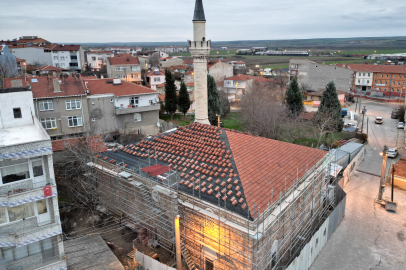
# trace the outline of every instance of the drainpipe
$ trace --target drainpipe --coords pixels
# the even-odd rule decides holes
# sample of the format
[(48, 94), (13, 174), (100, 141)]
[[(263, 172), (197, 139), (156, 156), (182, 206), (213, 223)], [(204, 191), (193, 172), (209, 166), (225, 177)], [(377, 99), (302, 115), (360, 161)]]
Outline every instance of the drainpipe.
[(179, 220), (179, 216), (178, 214), (175, 218), (175, 229), (176, 247), (176, 254), (177, 270), (181, 270), (183, 269), (181, 259), (181, 252), (180, 237)]

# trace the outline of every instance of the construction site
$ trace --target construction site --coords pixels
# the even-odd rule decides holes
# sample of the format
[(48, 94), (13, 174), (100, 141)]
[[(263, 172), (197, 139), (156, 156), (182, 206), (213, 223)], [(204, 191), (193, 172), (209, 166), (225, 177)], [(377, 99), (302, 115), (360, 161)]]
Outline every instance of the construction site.
[[(168, 133), (161, 134), (141, 142), (120, 147), (111, 151), (96, 154), (88, 165), (87, 180), (104, 211), (119, 218), (121, 223), (137, 233), (137, 241), (145, 245), (162, 248), (176, 256), (176, 230), (180, 235), (180, 243), (183, 267), (187, 269), (286, 269), (300, 254), (303, 248), (346, 195), (336, 183), (332, 168), (336, 158), (334, 151), (326, 152), (319, 150), (272, 140), (202, 124), (192, 124)], [(335, 229), (334, 228), (324, 231), (325, 242)], [(266, 159), (259, 159), (260, 155), (268, 155)]]

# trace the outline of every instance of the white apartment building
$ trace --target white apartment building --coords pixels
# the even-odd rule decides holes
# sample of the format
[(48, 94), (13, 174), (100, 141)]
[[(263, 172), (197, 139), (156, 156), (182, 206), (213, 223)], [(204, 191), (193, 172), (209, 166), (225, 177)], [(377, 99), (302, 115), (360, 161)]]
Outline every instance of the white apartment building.
[(157, 47), (156, 46), (155, 51), (169, 53), (177, 53), (188, 52), (188, 48), (187, 46), (183, 47), (174, 46), (170, 46), (168, 47)]
[(355, 86), (355, 90), (370, 91), (371, 91), (371, 89), (373, 81), (373, 72), (369, 71), (356, 71), (355, 74), (355, 78), (354, 82)]
[(52, 50), (52, 66), (68, 69), (73, 70), (80, 72), (84, 67), (85, 59), (84, 52), (83, 48), (79, 45), (66, 45), (60, 44), (62, 45), (56, 45)]
[(64, 253), (56, 187), (53, 166), (52, 148), (50, 138), (34, 115), (33, 95), (29, 86), (24, 87), (22, 81), (13, 88), (4, 88), (0, 94), (0, 269), (67, 269)]
[(107, 63), (107, 58), (110, 57), (114, 57), (114, 53), (111, 51), (88, 51), (87, 54), (87, 61), (93, 69), (100, 69), (103, 64), (106, 65)]

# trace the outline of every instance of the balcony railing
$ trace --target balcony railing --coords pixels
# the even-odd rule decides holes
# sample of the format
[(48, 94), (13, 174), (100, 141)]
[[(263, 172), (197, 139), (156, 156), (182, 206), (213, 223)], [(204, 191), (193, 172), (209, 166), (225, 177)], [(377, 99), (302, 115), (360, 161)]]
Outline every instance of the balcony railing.
[(119, 115), (133, 113), (149, 111), (158, 110), (160, 109), (160, 104), (153, 104), (151, 105), (145, 106), (141, 106), (133, 105), (130, 107), (116, 107), (116, 115)]
[(3, 195), (12, 195), (24, 192), (43, 187), (50, 184), (54, 184), (56, 180), (52, 179), (49, 179), (41, 181), (33, 181), (33, 179), (26, 179), (28, 180), (18, 181), (0, 186), (0, 196)]
[(38, 220), (36, 216), (28, 218), (24, 220), (19, 222), (18, 225), (14, 224), (11, 224), (0, 227), (0, 236), (13, 235), (22, 235), (28, 233), (33, 233), (37, 231), (45, 229), (60, 224), (60, 221), (59, 216), (55, 216), (55, 218), (46, 221), (40, 222), (38, 222)]

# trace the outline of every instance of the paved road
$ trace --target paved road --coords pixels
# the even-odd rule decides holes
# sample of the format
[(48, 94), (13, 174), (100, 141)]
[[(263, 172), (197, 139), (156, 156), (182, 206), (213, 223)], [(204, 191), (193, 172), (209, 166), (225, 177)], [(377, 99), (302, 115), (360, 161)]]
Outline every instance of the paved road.
[[(336, 231), (318, 256), (310, 269), (315, 270), (355, 270), (359, 269), (390, 270), (406, 270), (406, 192), (395, 188), (394, 197), (398, 205), (398, 210), (396, 214), (390, 213), (373, 201), (377, 196), (379, 184), (379, 176), (381, 171), (382, 159), (379, 153), (385, 143), (389, 148), (400, 147), (400, 156), (406, 157), (404, 135), (401, 130), (397, 130), (396, 126), (397, 120), (390, 118), (390, 112), (398, 105), (375, 102), (367, 102), (362, 105), (367, 105), (369, 120), (369, 143), (366, 147), (366, 155), (363, 162), (345, 188), (347, 195), (347, 200), (345, 217)], [(376, 116), (384, 117), (384, 125), (373, 124)], [(390, 188), (384, 192), (384, 199), (390, 199)], [(392, 162), (389, 158), (388, 165)]]

